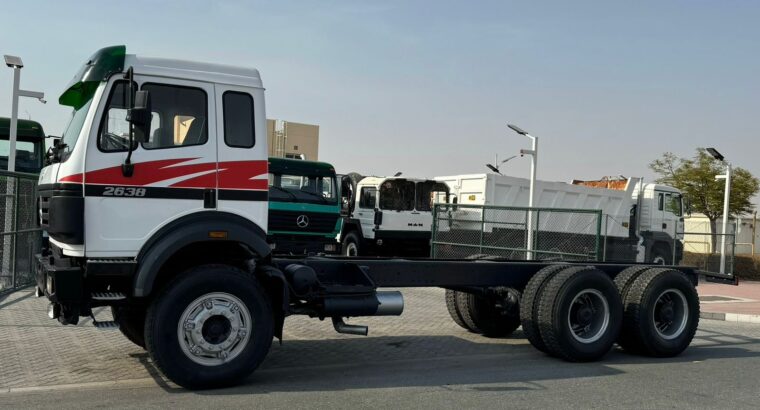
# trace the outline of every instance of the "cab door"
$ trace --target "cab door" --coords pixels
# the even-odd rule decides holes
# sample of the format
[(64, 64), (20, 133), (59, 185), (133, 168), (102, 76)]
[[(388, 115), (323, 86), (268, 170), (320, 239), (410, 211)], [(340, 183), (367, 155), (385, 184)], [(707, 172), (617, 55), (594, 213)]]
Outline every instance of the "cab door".
[(219, 164), (218, 175), (218, 210), (239, 215), (258, 225), (265, 234), (267, 230), (268, 214), (268, 171), (266, 122), (263, 89), (217, 84), (215, 88), (217, 121), (216, 128)]
[(212, 84), (174, 79), (135, 76), (135, 89), (149, 90), (152, 106), (151, 134), (148, 142), (134, 145), (131, 161), (134, 166), (132, 175), (125, 175), (121, 167), (127, 156), (129, 124), (126, 120), (127, 98), (130, 88), (128, 82), (120, 77), (111, 80), (98, 108), (88, 141), (84, 175), (78, 176), (85, 185), (85, 249), (88, 256), (101, 257), (135, 255), (152, 234), (172, 220), (214, 206), (208, 200), (216, 188), (217, 159), (215, 109), (215, 92)]

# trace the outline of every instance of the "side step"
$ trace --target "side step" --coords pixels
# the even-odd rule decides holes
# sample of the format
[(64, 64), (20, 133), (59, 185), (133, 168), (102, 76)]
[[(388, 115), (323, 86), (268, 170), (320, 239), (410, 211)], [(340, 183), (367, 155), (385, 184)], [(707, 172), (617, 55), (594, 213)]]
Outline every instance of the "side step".
[(98, 321), (93, 317), (91, 315), (92, 322), (95, 327), (99, 330), (118, 330), (119, 328), (119, 324), (115, 321)]
[(91, 299), (99, 301), (118, 301), (126, 299), (126, 295), (122, 293), (118, 292), (93, 292), (91, 295)]

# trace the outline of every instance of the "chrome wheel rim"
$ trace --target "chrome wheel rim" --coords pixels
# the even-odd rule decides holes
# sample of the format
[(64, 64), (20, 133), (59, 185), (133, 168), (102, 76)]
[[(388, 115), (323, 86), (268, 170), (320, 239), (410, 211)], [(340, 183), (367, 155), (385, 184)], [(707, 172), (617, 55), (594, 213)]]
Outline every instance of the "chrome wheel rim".
[(600, 291), (595, 289), (585, 289), (577, 294), (571, 303), (568, 313), (567, 322), (574, 339), (580, 343), (587, 344), (595, 342), (602, 338), (609, 326), (610, 318), (610, 311), (608, 301)]
[(248, 307), (237, 297), (228, 293), (214, 292), (199, 297), (189, 304), (180, 317), (177, 329), (177, 334), (180, 346), (184, 354), (193, 362), (206, 366), (218, 366), (230, 361), (239, 355), (246, 347), (250, 339), (252, 327), (252, 319)]
[(672, 288), (661, 292), (655, 301), (652, 316), (655, 329), (658, 335), (663, 339), (670, 340), (677, 338), (683, 333), (687, 325), (689, 318), (689, 309), (687, 300), (683, 292), (677, 289)]

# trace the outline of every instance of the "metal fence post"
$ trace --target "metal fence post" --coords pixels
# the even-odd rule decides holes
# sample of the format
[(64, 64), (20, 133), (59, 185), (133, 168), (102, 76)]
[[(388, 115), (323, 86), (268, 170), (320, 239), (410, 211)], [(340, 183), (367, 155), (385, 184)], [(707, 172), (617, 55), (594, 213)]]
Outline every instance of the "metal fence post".
[(484, 231), (485, 229), (485, 216), (487, 209), (485, 206), (481, 209), (481, 225), (479, 243), (479, 254), (483, 254)]
[[(534, 242), (532, 247), (535, 254), (533, 257), (535, 260), (539, 253), (539, 235), (540, 229), (539, 227), (541, 210), (538, 209), (534, 211), (536, 215), (535, 222), (535, 227), (533, 237)], [(529, 211), (533, 213), (533, 210)], [(529, 229), (533, 229), (530, 226)]]
[(11, 279), (12, 287), (17, 287), (17, 281), (16, 244), (18, 237), (17, 232), (18, 232), (19, 186), (19, 177), (12, 177), (14, 193), (12, 216), (13, 220), (12, 219), (13, 232), (9, 236), (11, 243), (10, 249), (11, 251), (10, 259), (11, 275)]
[(439, 216), (438, 217), (439, 209), (439, 204), (434, 202), (433, 209), (433, 217), (431, 233), (431, 239), (430, 243), (431, 251), (431, 258), (434, 259), (436, 258), (436, 245), (435, 247), (437, 232), (437, 224)]
[(599, 261), (600, 259), (600, 251), (601, 243), (600, 239), (602, 222), (602, 212), (603, 211), (599, 210), (596, 212), (597, 216), (596, 236), (595, 255), (595, 259)]

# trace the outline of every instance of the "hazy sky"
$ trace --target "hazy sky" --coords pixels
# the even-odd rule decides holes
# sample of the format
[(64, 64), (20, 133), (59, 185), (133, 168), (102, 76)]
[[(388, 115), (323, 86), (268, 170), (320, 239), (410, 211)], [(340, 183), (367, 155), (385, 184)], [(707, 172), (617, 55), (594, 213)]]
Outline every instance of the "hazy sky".
[[(697, 146), (715, 146), (734, 163), (760, 176), (760, 121), (760, 1), (544, 1), (494, 1), (307, 1), (247, 2), (223, 1), (105, 2), (5, 2), (0, 13), (0, 54), (14, 54), (23, 57), (22, 88), (46, 92), (48, 105), (27, 99), (21, 103), (20, 115), (42, 122), (48, 134), (60, 135), (69, 115), (69, 108), (57, 105), (57, 97), (77, 69), (97, 48), (126, 43), (128, 53), (210, 61), (259, 68), (266, 88), (268, 117), (320, 125), (320, 159), (334, 163), (339, 173), (390, 174), (400, 171), (411, 177), (483, 172), (496, 153), (503, 159), (528, 145), (528, 140), (506, 129), (509, 121), (540, 137), (539, 179), (564, 180), (622, 174), (652, 178), (646, 164), (665, 151), (691, 156)], [(11, 69), (0, 68), (0, 115), (10, 115)], [(511, 175), (528, 176), (529, 159), (511, 160), (502, 171)]]

